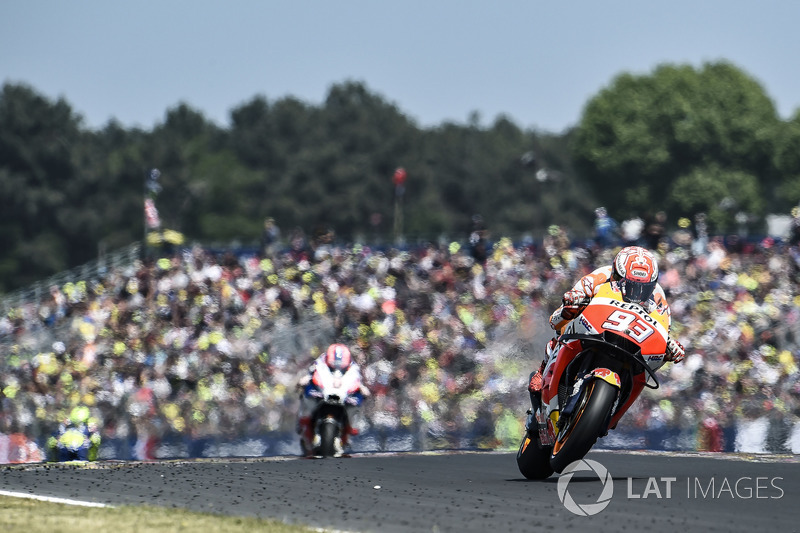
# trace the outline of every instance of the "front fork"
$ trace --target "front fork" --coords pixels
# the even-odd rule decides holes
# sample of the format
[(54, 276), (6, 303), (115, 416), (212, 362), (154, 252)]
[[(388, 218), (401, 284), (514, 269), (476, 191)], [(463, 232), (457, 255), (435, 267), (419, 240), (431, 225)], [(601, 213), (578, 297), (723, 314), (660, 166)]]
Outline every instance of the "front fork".
[[(587, 373), (576, 381), (571, 392), (563, 406), (559, 406), (557, 397), (553, 398), (556, 405), (549, 406), (543, 405), (540, 392), (530, 392), (531, 403), (532, 407), (527, 411), (526, 429), (529, 435), (533, 435), (534, 431), (538, 432), (541, 445), (546, 446), (553, 445), (565, 420), (569, 420), (579, 402), (587, 385), (595, 379), (601, 379), (612, 385), (619, 391), (621, 387), (621, 380), (619, 374), (606, 368), (598, 367)], [(609, 422), (614, 409), (609, 414)]]

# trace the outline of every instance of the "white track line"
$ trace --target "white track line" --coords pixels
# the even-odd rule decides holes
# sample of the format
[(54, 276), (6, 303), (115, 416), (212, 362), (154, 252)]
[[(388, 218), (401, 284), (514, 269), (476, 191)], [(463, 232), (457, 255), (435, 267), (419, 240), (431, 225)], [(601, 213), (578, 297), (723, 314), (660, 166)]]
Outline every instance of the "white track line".
[(40, 501), (70, 505), (88, 507), (98, 507), (102, 508), (109, 507), (114, 507), (106, 504), (76, 500), (31, 494), (16, 492), (4, 491), (0, 490), (0, 496), (14, 497), (32, 499)]

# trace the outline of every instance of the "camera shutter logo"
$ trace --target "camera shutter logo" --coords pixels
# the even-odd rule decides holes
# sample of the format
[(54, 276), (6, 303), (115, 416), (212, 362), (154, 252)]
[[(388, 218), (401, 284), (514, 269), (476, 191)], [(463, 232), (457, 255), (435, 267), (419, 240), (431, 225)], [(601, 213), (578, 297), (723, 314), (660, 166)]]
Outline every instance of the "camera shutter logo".
[[(574, 462), (567, 466), (562, 473), (558, 480), (557, 487), (557, 492), (560, 500), (567, 510), (579, 516), (592, 516), (597, 514), (604, 510), (610, 502), (613, 495), (613, 480), (607, 469), (601, 464), (595, 461), (586, 459), (582, 459)], [(576, 503), (567, 490), (570, 481), (575, 473), (581, 471), (594, 471), (602, 483), (603, 487), (602, 491), (596, 503), (580, 504)]]

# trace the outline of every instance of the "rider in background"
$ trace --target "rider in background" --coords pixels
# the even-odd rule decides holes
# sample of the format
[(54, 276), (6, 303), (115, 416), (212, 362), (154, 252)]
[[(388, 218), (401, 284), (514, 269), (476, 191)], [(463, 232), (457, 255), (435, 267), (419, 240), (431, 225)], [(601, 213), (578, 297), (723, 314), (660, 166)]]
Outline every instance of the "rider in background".
[[(631, 246), (620, 249), (611, 265), (601, 267), (582, 277), (572, 288), (563, 295), (562, 304), (550, 317), (549, 323), (556, 333), (556, 337), (550, 340), (545, 350), (545, 357), (538, 371), (531, 374), (528, 387), (533, 399), (535, 395), (540, 393), (543, 385), (543, 371), (549, 359), (556, 352), (557, 338), (569, 322), (578, 316), (591, 298), (599, 292), (600, 286), (606, 283), (616, 283), (625, 302), (640, 304), (648, 313), (654, 311), (667, 316), (670, 326), (671, 320), (670, 309), (663, 290), (658, 283), (658, 263), (652, 252), (639, 246)], [(679, 341), (670, 337), (668, 341), (664, 361), (681, 362), (685, 356), (685, 349)]]
[(340, 446), (347, 446), (347, 435), (355, 435), (359, 433), (352, 423), (354, 410), (371, 394), (367, 387), (363, 384), (359, 365), (354, 361), (350, 350), (346, 345), (339, 343), (333, 343), (310, 366), (306, 374), (300, 378), (297, 385), (302, 391), (300, 413), (297, 428), (297, 432), (305, 442), (310, 443), (314, 447), (319, 446), (319, 435), (315, 435), (312, 420), (312, 413), (321, 400), (322, 392), (316, 384), (315, 376), (321, 372), (329, 373), (341, 372), (343, 379), (351, 379), (357, 388), (349, 394), (345, 401), (345, 405), (350, 423), (344, 432), (344, 439)]
[(61, 462), (70, 460), (91, 461), (96, 461), (101, 440), (96, 419), (91, 416), (89, 408), (82, 405), (73, 408), (67, 418), (59, 427), (58, 431), (47, 440), (48, 460)]

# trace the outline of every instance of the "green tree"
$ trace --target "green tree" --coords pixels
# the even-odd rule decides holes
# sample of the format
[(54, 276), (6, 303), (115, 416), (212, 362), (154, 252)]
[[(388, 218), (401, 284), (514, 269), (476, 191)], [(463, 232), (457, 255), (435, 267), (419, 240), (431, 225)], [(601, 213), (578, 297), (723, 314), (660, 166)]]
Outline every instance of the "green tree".
[(800, 151), (798, 147), (800, 143), (800, 109), (795, 112), (793, 117), (782, 125), (777, 141), (777, 146), (775, 152), (775, 164), (778, 169), (783, 180), (777, 191), (776, 197), (773, 201), (775, 205), (785, 210), (789, 210), (793, 206), (800, 205)]
[(706, 212), (709, 224), (720, 232), (733, 230), (737, 214), (764, 213), (764, 200), (761, 194), (758, 180), (755, 176), (739, 171), (726, 171), (714, 165), (707, 167), (696, 167), (689, 173), (678, 178), (673, 185), (670, 199), (683, 213)]
[(77, 176), (73, 158), (73, 150), (79, 138), (81, 118), (74, 113), (68, 103), (62, 98), (54, 102), (38, 94), (30, 86), (5, 83), (0, 94), (0, 244), (4, 258), (0, 263), (0, 290), (34, 281), (48, 273), (66, 268), (71, 261), (85, 254), (86, 240), (80, 239), (72, 245), (68, 239), (81, 237), (70, 231), (70, 227), (63, 224), (66, 209), (78, 200), (74, 184)]
[(93, 252), (81, 261), (89, 261), (97, 251), (113, 251), (143, 238), (143, 184), (148, 168), (149, 150), (147, 146), (148, 134), (139, 129), (125, 129), (117, 122), (111, 121), (98, 131), (82, 131), (80, 142), (75, 151), (74, 159), (79, 170), (75, 185), (80, 190), (76, 192), (76, 201), (66, 210), (61, 224), (72, 226), (91, 240), (86, 244)]
[[(145, 141), (146, 165), (140, 169), (139, 182), (143, 191), (144, 181), (151, 168), (158, 168), (161, 173), (160, 184), (162, 188), (155, 201), (164, 227), (180, 231), (193, 239), (214, 238), (203, 234), (201, 218), (208, 214), (203, 209), (210, 195), (208, 171), (205, 166), (214, 159), (214, 155), (224, 150), (227, 142), (226, 133), (208, 120), (198, 111), (183, 102), (167, 111), (164, 122), (157, 125)], [(139, 215), (139, 228), (143, 218)], [(219, 167), (212, 164), (218, 172)]]
[[(266, 216), (274, 217), (287, 236), (296, 226), (311, 234), (318, 228), (333, 229), (340, 240), (391, 238), (395, 204), (402, 207), (405, 235), (409, 241), (467, 237), (473, 215), (481, 214), (494, 237), (527, 233), (540, 238), (551, 224), (564, 225), (575, 238), (589, 235), (594, 207), (604, 204), (615, 218), (664, 209), (674, 218), (705, 210), (716, 231), (730, 231), (739, 213), (755, 216), (783, 211), (800, 202), (800, 113), (783, 123), (759, 84), (730, 63), (720, 62), (694, 67), (663, 65), (644, 77), (623, 73), (587, 103), (580, 125), (561, 136), (523, 130), (503, 115), (484, 127), (477, 112), (465, 124), (447, 123), (422, 129), (391, 102), (355, 80), (333, 85), (319, 107), (291, 97), (270, 101), (259, 95), (232, 110), (230, 129), (220, 128), (184, 102), (167, 110), (163, 121), (151, 130), (127, 129), (113, 121), (97, 131), (86, 130), (67, 102), (45, 98), (26, 85), (5, 84), (0, 95), (0, 247), (0, 292), (19, 286), (92, 259), (99, 250), (119, 248), (142, 238), (144, 182), (153, 167), (161, 169), (161, 190), (155, 200), (164, 226), (184, 232), (189, 239), (209, 243), (256, 243)], [(397, 201), (391, 178), (399, 165), (409, 173), (401, 203)]]
[(679, 200), (682, 195), (697, 193), (683, 176), (707, 174), (703, 169), (716, 168), (711, 174), (749, 175), (756, 177), (760, 186), (756, 194), (773, 194), (780, 180), (773, 163), (773, 152), (780, 123), (774, 105), (759, 83), (729, 62), (705, 63), (699, 70), (689, 66), (661, 65), (650, 75), (623, 74), (588, 102), (574, 137), (573, 153), (576, 166), (585, 180), (592, 186), (599, 199), (610, 208), (632, 214), (664, 209), (673, 216), (682, 215), (689, 204), (696, 210), (711, 211), (722, 198), (708, 196), (701, 199)]

